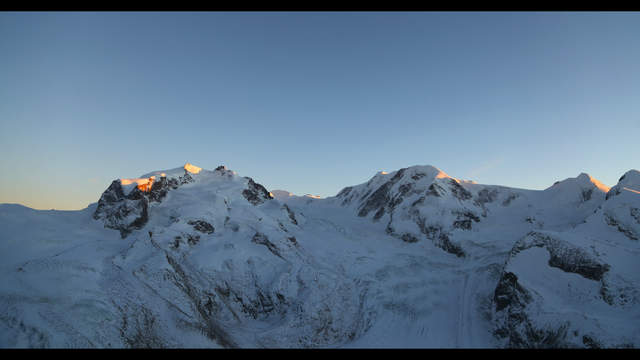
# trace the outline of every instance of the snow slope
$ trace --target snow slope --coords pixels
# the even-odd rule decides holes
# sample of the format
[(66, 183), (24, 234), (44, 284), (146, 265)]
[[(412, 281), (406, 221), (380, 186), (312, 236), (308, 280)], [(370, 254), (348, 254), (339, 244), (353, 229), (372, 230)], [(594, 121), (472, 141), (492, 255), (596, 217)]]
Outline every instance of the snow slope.
[(483, 347), (637, 347), (640, 343), (638, 236), (640, 232), (640, 172), (631, 169), (611, 190), (585, 173), (539, 191), (478, 184), (453, 178), (434, 166), (416, 166), (376, 175), (366, 183), (345, 188), (337, 196), (324, 199), (268, 189), (222, 166), (210, 171), (187, 163), (184, 167), (151, 172), (134, 179), (116, 179), (96, 203), (81, 211), (41, 211), (10, 204), (0, 204), (1, 249), (0, 316), (0, 347)]

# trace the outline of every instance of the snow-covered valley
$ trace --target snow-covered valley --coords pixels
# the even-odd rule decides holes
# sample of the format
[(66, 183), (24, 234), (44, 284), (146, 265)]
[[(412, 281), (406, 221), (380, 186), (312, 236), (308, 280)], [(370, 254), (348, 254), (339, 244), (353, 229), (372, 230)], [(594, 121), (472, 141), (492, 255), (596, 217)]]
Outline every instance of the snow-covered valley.
[(422, 348), (567, 347), (640, 347), (640, 171), (630, 170), (610, 189), (585, 173), (559, 182), (542, 191), (479, 184), (454, 178), (432, 166), (415, 166), (373, 176), (367, 183), (346, 187), (334, 197), (296, 196), (282, 190), (267, 190), (256, 181), (221, 166), (211, 171), (190, 165), (146, 174), (135, 179), (115, 179), (97, 202), (80, 211), (43, 211), (12, 204), (0, 204), (0, 347), (180, 347), (291, 347)]

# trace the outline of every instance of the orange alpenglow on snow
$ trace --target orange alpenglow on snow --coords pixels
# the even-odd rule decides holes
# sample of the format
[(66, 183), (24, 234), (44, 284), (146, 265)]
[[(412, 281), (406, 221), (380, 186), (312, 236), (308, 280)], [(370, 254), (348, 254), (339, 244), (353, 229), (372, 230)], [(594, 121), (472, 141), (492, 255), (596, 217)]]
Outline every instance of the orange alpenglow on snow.
[[(451, 178), (450, 176), (442, 171), (440, 171), (436, 176), (436, 178), (440, 179), (441, 178)], [(456, 178), (455, 180), (457, 180)]]
[(449, 178), (453, 180), (459, 184), (462, 182), (458, 179), (450, 176), (444, 172), (440, 170), (438, 174), (436, 175), (436, 179)]
[(151, 176), (150, 178), (146, 178), (124, 179), (120, 179), (121, 184), (124, 185), (129, 185), (135, 183), (137, 184), (137, 188), (142, 191), (146, 192), (150, 191), (153, 183), (155, 179), (155, 176)]
[(596, 179), (590, 176), (589, 175), (590, 180), (597, 188), (606, 193), (607, 192), (610, 190), (610, 187), (608, 187)]
[(189, 172), (194, 174), (198, 174), (202, 169), (202, 168), (196, 166), (189, 163), (187, 163), (184, 165), (184, 169)]

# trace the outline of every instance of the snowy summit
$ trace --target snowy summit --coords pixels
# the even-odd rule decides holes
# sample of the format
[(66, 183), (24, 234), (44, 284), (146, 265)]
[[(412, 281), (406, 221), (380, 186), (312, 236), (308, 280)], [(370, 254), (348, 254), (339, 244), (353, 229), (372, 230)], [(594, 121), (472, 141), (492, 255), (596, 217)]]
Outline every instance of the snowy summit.
[(249, 347), (355, 347), (520, 348), (553, 347), (581, 348), (640, 347), (640, 171), (630, 170), (611, 189), (586, 173), (559, 181), (545, 190), (527, 190), (460, 180), (429, 164), (376, 173), (365, 183), (345, 187), (335, 197), (296, 196), (285, 190), (268, 190), (258, 182), (221, 166), (209, 170), (187, 163), (182, 167), (150, 172), (137, 178), (116, 178), (93, 204), (81, 211), (42, 211), (11, 204), (0, 204), (2, 235), (0, 297), (0, 347)]

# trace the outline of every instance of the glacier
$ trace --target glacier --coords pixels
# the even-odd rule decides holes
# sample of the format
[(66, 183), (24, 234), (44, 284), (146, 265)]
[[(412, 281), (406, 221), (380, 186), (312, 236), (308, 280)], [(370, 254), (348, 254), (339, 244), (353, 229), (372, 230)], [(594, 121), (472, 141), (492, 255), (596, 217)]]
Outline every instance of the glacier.
[(515, 348), (638, 348), (640, 341), (640, 171), (630, 169), (611, 189), (586, 173), (557, 182), (543, 191), (480, 184), (455, 178), (433, 166), (414, 166), (389, 172), (378, 172), (366, 183), (347, 187), (333, 197), (297, 196), (284, 190), (269, 190), (250, 177), (244, 177), (221, 165), (211, 171), (188, 163), (182, 167), (150, 172), (137, 178), (114, 180), (97, 202), (80, 211), (35, 210), (16, 204), (0, 204), (0, 348)]

